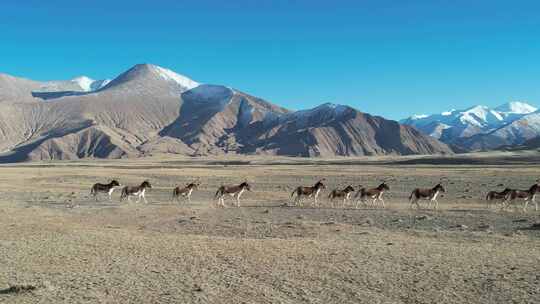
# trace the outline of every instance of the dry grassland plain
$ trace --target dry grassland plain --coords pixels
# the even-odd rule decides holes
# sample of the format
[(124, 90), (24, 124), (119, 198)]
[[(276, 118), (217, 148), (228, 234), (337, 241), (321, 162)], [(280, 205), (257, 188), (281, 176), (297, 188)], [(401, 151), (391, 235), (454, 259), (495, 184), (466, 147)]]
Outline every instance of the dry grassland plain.
[[(486, 160), (480, 157), (470, 162), (459, 162), (412, 158), (350, 159), (321, 160), (253, 157), (220, 159), (154, 158), (108, 161), (29, 163), (0, 166), (0, 302), (5, 303), (540, 303), (540, 214), (531, 206), (526, 214), (516, 207), (501, 213), (495, 205), (487, 206), (484, 198), (488, 190), (501, 190), (506, 186), (526, 189), (538, 179), (540, 166), (531, 161)], [(326, 197), (332, 188), (350, 186), (376, 186), (382, 179), (390, 185), (390, 191), (385, 194), (387, 208), (332, 208)], [(95, 182), (108, 182), (113, 177), (125, 185), (136, 185), (148, 179), (154, 187), (147, 192), (148, 204), (119, 202), (119, 190), (110, 202), (104, 194), (97, 202), (89, 196), (89, 189)], [(447, 191), (440, 199), (440, 210), (409, 210), (408, 197), (413, 188), (434, 186), (442, 178), (448, 178), (444, 182)], [(322, 195), (320, 207), (290, 207), (290, 194), (297, 185), (311, 185), (322, 177), (326, 178), (327, 188)], [(252, 191), (244, 193), (240, 209), (227, 198), (228, 208), (216, 208), (213, 196), (220, 185), (240, 183), (245, 180), (252, 184)], [(203, 183), (188, 203), (171, 201), (172, 187), (198, 179)]]

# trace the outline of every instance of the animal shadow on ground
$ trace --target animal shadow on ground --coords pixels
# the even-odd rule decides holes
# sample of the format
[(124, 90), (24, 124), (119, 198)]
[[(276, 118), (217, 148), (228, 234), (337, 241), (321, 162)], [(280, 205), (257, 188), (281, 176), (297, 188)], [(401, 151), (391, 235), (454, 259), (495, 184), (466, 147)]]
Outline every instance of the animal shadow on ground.
[(527, 227), (522, 227), (516, 229), (518, 230), (540, 230), (540, 222), (538, 223), (534, 223)]
[(1, 289), (0, 291), (0, 295), (5, 294), (17, 294), (21, 293), (30, 292), (37, 289), (37, 287), (32, 285), (13, 285), (9, 287), (4, 289)]

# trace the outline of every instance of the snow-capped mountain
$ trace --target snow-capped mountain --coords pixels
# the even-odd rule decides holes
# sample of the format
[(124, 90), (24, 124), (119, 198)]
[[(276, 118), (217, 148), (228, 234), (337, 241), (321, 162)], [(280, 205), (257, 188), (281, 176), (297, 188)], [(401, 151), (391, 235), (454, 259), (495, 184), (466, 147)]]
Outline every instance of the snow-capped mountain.
[(486, 133), (478, 134), (472, 137), (459, 139), (454, 142), (454, 145), (463, 149), (472, 151), (483, 150), (491, 150), (503, 147), (508, 147), (521, 145), (533, 139), (540, 137), (540, 110), (532, 113), (526, 114), (515, 120), (490, 132)]
[(471, 137), (480, 134), (486, 134), (505, 126), (537, 110), (534, 106), (528, 104), (523, 102), (510, 102), (492, 109), (486, 106), (479, 105), (463, 110), (451, 110), (440, 114), (426, 115), (415, 115), (401, 121), (401, 123), (415, 127), (424, 133), (439, 139), (447, 143), (453, 143), (458, 139)]
[(157, 66), (152, 66), (162, 78), (166, 80), (175, 82), (179, 85), (187, 89), (192, 89), (200, 85), (196, 82), (187, 77), (174, 72), (168, 69)]
[(51, 81), (45, 82), (40, 85), (39, 89), (35, 90), (37, 92), (89, 92), (96, 91), (107, 85), (110, 81), (109, 79), (95, 80), (86, 76), (78, 76), (78, 77), (68, 80)]
[(434, 154), (452, 154), (450, 148), (436, 139), (422, 133), (415, 129), (384, 118), (363, 113), (351, 107), (327, 103), (311, 109), (293, 112), (262, 99), (222, 85), (201, 84), (165, 68), (149, 64), (138, 64), (108, 82), (93, 86), (95, 81), (87, 77), (81, 77), (68, 81), (43, 83), (0, 74), (0, 152), (0, 163), (33, 160), (59, 159), (140, 157), (138, 156), (168, 153), (188, 155), (255, 154), (301, 156), (334, 156)]
[(104, 88), (110, 89), (114, 88), (119, 90), (123, 90), (123, 88), (134, 89), (134, 88), (141, 89), (155, 88), (157, 86), (173, 88), (175, 94), (181, 93), (199, 86), (199, 83), (183, 75), (178, 74), (168, 69), (150, 64), (137, 64), (108, 83)]
[(496, 111), (503, 113), (522, 114), (526, 114), (531, 113), (537, 110), (538, 109), (524, 102), (515, 101), (513, 102), (506, 103), (495, 108)]

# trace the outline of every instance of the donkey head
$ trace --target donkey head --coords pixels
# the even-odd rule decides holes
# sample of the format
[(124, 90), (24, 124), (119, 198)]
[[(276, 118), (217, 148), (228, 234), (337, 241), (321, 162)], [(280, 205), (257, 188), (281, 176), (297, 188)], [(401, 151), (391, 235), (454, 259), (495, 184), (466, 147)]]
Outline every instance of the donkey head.
[(389, 191), (390, 189), (388, 185), (383, 181), (377, 188), (380, 190), (384, 190)]
[(150, 182), (145, 180), (141, 185), (142, 188), (147, 188), (151, 189), (152, 187), (150, 183)]
[(434, 188), (435, 191), (446, 192), (444, 187), (443, 187), (441, 183), (437, 184)]
[(240, 184), (241, 189), (242, 188), (245, 188), (246, 190), (251, 191), (250, 185), (246, 182), (248, 181), (244, 181), (244, 182)]

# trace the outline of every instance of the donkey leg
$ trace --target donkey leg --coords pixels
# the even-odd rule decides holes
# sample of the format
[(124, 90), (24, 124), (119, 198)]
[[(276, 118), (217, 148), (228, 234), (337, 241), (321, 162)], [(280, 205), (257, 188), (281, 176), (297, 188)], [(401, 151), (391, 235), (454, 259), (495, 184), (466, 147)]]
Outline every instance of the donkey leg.
[(504, 211), (508, 206), (510, 202), (510, 200), (509, 199), (505, 199), (502, 203), (502, 205), (500, 209), (502, 211)]
[(415, 197), (411, 201), (411, 209), (413, 209), (415, 205), (416, 207), (416, 209), (419, 210), (421, 209), (421, 207), (419, 203), (419, 199)]

